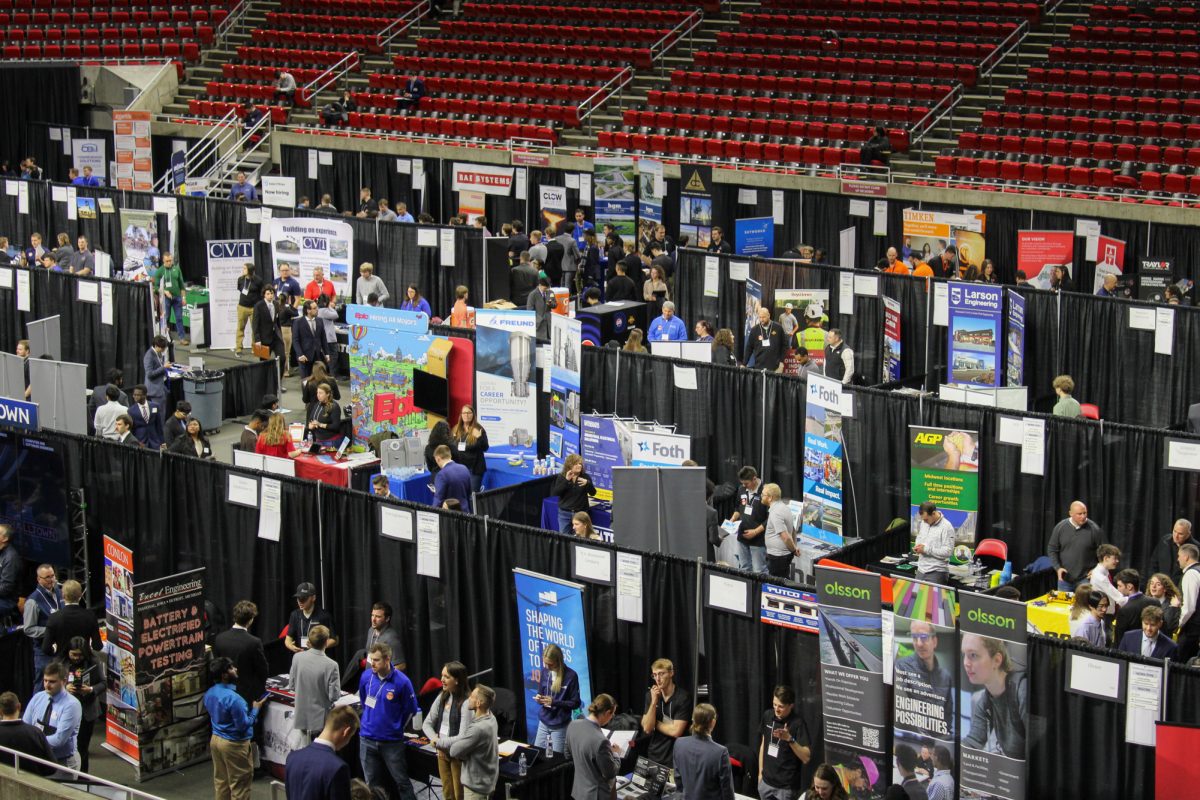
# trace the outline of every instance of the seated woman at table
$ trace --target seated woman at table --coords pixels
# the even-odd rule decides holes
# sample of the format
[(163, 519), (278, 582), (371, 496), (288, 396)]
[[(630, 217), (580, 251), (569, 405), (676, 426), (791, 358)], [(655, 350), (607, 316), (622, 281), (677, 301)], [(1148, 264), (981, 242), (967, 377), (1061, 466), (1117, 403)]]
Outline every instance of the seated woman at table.
[(340, 391), (336, 381), (328, 372), (326, 365), (318, 361), (313, 364), (311, 375), (302, 384), (302, 401), (306, 406), (315, 401), (317, 387), (324, 383), (330, 386), (332, 392), (332, 396), (335, 401), (340, 401)]
[(438, 446), (445, 445), (453, 451), (455, 445), (448, 422), (441, 420), (435, 424), (430, 433), (429, 439), (424, 451), (424, 460), (431, 477), (436, 476), (440, 469), (433, 455)]
[(321, 383), (316, 390), (316, 398), (314, 402), (308, 405), (306, 416), (306, 432), (317, 442), (326, 444), (340, 439), (341, 410), (338, 404), (334, 401), (331, 387), (326, 383)]
[(401, 310), (407, 311), (420, 312), (431, 318), (432, 314), (430, 305), (421, 295), (417, 286), (415, 283), (409, 283), (406, 289), (405, 298), (401, 305)]
[(474, 408), (469, 405), (464, 405), (457, 423), (451, 431), (453, 442), (451, 446), (452, 455), (455, 461), (467, 467), (471, 473), (472, 491), (476, 493), (480, 491), (486, 465), (485, 452), (489, 449), (489, 445), (486, 431), (479, 425)]
[(601, 540), (602, 536), (595, 530), (589, 512), (581, 511), (575, 513), (572, 518), (572, 528), (575, 535), (580, 538), (592, 540)]
[(169, 452), (181, 455), (210, 459), (214, 458), (210, 443), (203, 433), (200, 421), (194, 417), (189, 417), (185, 423), (185, 434), (176, 438), (170, 447)]
[(286, 421), (282, 413), (272, 413), (265, 431), (258, 436), (254, 450), (258, 454), (284, 458), (289, 457), (293, 449), (291, 435)]

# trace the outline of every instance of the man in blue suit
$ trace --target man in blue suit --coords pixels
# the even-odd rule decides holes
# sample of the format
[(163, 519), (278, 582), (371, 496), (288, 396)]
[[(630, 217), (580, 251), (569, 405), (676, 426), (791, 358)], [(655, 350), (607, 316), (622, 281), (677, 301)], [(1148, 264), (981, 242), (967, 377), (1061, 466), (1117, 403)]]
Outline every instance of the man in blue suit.
[(1164, 618), (1161, 607), (1155, 605), (1144, 608), (1141, 615), (1141, 630), (1128, 631), (1120, 641), (1118, 650), (1157, 659), (1175, 658), (1178, 648), (1175, 642), (1161, 632)]
[(135, 438), (145, 447), (156, 450), (161, 448), (165, 443), (163, 418), (164, 412), (160, 405), (149, 400), (146, 385), (139, 384), (133, 388), (133, 403), (129, 406), (128, 413), (132, 420), (132, 432)]
[(151, 403), (157, 405), (160, 411), (160, 417), (164, 417), (166, 412), (167, 388), (167, 372), (166, 367), (168, 360), (166, 353), (168, 342), (165, 336), (158, 335), (153, 338), (152, 345), (143, 356), (144, 384), (147, 396)]
[(471, 513), (471, 474), (468, 468), (453, 461), (450, 449), (445, 445), (440, 445), (434, 450), (433, 457), (439, 468), (435, 481), (435, 493), (433, 505), (441, 508), (447, 499), (456, 499), (460, 504), (460, 511)]
[(330, 711), (320, 734), (308, 747), (291, 752), (286, 760), (285, 773), (286, 800), (348, 800), (351, 796), (351, 775), (348, 764), (337, 753), (358, 734), (360, 722), (355, 710), (348, 706), (337, 706)]

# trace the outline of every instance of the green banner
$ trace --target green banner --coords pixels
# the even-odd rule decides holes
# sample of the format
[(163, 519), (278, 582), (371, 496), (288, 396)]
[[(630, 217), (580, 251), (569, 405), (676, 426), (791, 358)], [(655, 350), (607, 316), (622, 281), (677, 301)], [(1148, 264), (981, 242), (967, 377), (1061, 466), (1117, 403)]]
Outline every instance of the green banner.
[(978, 432), (915, 426), (910, 426), (910, 441), (911, 497), (910, 516), (913, 532), (919, 529), (918, 507), (925, 501), (932, 501), (955, 528), (956, 544), (973, 545), (975, 541), (977, 517), (979, 506), (978, 476), (981, 446)]

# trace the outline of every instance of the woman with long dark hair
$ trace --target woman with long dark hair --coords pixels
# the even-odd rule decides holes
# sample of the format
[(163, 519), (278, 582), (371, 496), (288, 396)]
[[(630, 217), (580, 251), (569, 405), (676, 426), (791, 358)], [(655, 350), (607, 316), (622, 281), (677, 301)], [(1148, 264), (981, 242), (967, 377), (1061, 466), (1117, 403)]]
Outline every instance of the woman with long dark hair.
[(849, 800), (849, 797), (837, 772), (829, 763), (822, 763), (815, 769), (810, 787), (803, 796), (803, 800)]
[(440, 469), (433, 455), (438, 446), (445, 445), (453, 451), (454, 447), (454, 442), (449, 425), (445, 420), (439, 420), (432, 429), (424, 453), (424, 459), (431, 477), (436, 476)]
[(334, 402), (332, 390), (328, 383), (322, 383), (317, 387), (315, 400), (308, 405), (306, 417), (306, 431), (315, 441), (323, 443), (332, 441), (340, 436), (341, 410), (338, 404)]
[(68, 651), (62, 660), (67, 671), (66, 690), (81, 703), (82, 716), (77, 736), (77, 748), (80, 759), (80, 769), (86, 773), (89, 764), (88, 749), (101, 708), (101, 700), (105, 693), (105, 683), (104, 668), (97, 660), (87, 640), (83, 637), (72, 637), (68, 644)]
[(185, 434), (176, 438), (169, 448), (169, 452), (181, 455), (210, 459), (214, 458), (211, 446), (208, 440), (204, 435), (200, 421), (194, 417), (188, 417), (185, 423)]
[(410, 282), (405, 291), (405, 298), (401, 305), (401, 310), (408, 311), (421, 312), (425, 313), (427, 317), (432, 317), (431, 308), (428, 302), (422, 297), (416, 284)]
[(323, 383), (329, 385), (334, 400), (341, 400), (340, 393), (336, 380), (328, 373), (326, 365), (322, 361), (317, 361), (313, 364), (310, 376), (302, 382), (302, 401), (306, 406), (315, 401), (317, 388)]
[(582, 457), (578, 453), (569, 455), (564, 459), (561, 471), (551, 486), (551, 495), (558, 497), (558, 506), (557, 519), (559, 532), (569, 536), (573, 534), (573, 517), (579, 511), (587, 512), (590, 506), (588, 498), (597, 494), (594, 482), (585, 471)]
[[(469, 687), (467, 669), (461, 662), (451, 661), (444, 665), (441, 672), (442, 691), (434, 701), (422, 726), (423, 733), (433, 744), (440, 738), (457, 736), (465, 732), (472, 722), (473, 715), (468, 706)], [(451, 758), (445, 751), (438, 749), (438, 765), (442, 786), (442, 797), (446, 800), (463, 800), (464, 795), (461, 783), (461, 761)]]
[(469, 405), (463, 405), (459, 419), (451, 431), (453, 443), (451, 447), (452, 456), (455, 461), (467, 467), (471, 473), (472, 492), (480, 492), (486, 465), (485, 453), (489, 448), (486, 430), (479, 424), (474, 408)]

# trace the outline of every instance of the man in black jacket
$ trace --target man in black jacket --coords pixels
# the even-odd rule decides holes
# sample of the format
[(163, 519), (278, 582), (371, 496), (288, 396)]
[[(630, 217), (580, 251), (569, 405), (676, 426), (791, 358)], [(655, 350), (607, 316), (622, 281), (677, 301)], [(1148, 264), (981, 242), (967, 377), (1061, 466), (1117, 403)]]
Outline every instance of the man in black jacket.
[(1171, 534), (1164, 537), (1157, 543), (1151, 557), (1149, 574), (1160, 573), (1167, 574), (1178, 587), (1182, 579), (1182, 571), (1178, 565), (1178, 550), (1181, 545), (1194, 541), (1192, 533), (1192, 523), (1183, 517), (1175, 521)]
[(78, 635), (88, 641), (92, 650), (97, 652), (103, 648), (96, 615), (79, 604), (82, 594), (81, 584), (74, 580), (67, 580), (62, 584), (63, 607), (51, 614), (47, 622), (42, 644), (43, 654), (65, 658), (68, 652), (70, 640)]
[(749, 366), (771, 372), (781, 372), (782, 362), (786, 341), (782, 327), (771, 319), (771, 313), (769, 307), (761, 306), (758, 311), (758, 324), (751, 328), (744, 361)]
[(1126, 632), (1138, 629), (1141, 625), (1141, 615), (1144, 608), (1151, 606), (1159, 606), (1158, 601), (1141, 592), (1141, 576), (1135, 569), (1127, 568), (1118, 572), (1115, 576), (1114, 583), (1117, 590), (1127, 598), (1125, 604), (1117, 609), (1115, 617), (1115, 640), (1118, 644)]
[(639, 301), (636, 284), (627, 275), (627, 264), (623, 261), (618, 261), (615, 266), (615, 274), (606, 284), (606, 298), (607, 302), (622, 301)]
[(510, 271), (510, 292), (509, 299), (514, 305), (521, 307), (526, 303), (531, 292), (536, 289), (538, 280), (538, 269), (531, 262), (529, 252), (527, 248), (517, 252), (518, 262)]
[(236, 691), (248, 703), (252, 703), (260, 698), (264, 692), (269, 670), (262, 640), (249, 631), (259, 613), (257, 607), (252, 601), (242, 600), (235, 604), (232, 611), (233, 627), (215, 636), (213, 650), (215, 657), (228, 657), (237, 669)]
[[(285, 355), (279, 309), (275, 302), (275, 291), (272, 285), (265, 285), (262, 291), (262, 299), (256, 304), (253, 314), (253, 333), (255, 346), (264, 346), (270, 349), (271, 353), (276, 357), (280, 368), (284, 363)], [(279, 379), (281, 393), (287, 391)]]
[(293, 349), (300, 364), (301, 378), (306, 380), (311, 373), (312, 366), (318, 359), (329, 363), (330, 357), (326, 351), (326, 336), (323, 321), (317, 315), (317, 305), (315, 301), (309, 300), (304, 303), (303, 316), (293, 321)]

